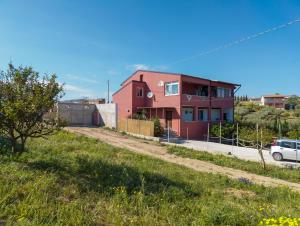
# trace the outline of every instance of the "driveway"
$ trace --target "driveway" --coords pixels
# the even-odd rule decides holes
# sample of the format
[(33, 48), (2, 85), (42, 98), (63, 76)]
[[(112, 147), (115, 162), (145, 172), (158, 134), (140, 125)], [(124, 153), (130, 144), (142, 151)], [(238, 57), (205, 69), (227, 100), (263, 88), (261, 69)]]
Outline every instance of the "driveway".
[[(210, 153), (227, 155), (230, 151), (231, 155), (236, 157), (240, 159), (260, 162), (261, 161), (260, 156), (257, 149), (241, 147), (234, 146), (217, 143), (201, 141), (191, 140), (179, 140), (181, 141), (177, 144), (174, 143), (162, 142), (166, 144), (176, 145), (192, 149), (199, 151), (206, 151)], [(263, 155), (265, 160), (267, 164), (272, 164), (282, 166), (289, 166), (300, 167), (300, 157), (299, 159), (299, 163), (288, 161), (275, 161), (269, 153), (269, 151), (263, 150)]]

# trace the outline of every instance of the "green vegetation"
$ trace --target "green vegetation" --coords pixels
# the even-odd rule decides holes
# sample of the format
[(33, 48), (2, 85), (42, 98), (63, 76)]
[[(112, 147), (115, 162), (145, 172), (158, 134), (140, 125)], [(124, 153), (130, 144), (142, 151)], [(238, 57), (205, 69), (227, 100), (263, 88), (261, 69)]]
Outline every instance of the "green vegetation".
[(163, 135), (164, 134), (164, 130), (162, 126), (161, 125), (160, 119), (156, 117), (156, 118), (153, 119), (154, 125), (154, 135), (155, 137), (159, 137)]
[[(264, 146), (269, 146), (273, 142), (274, 138), (280, 138), (285, 137), (293, 139), (300, 139), (300, 101), (298, 97), (293, 96), (286, 100), (286, 104), (290, 107), (290, 110), (282, 110), (267, 106), (261, 106), (253, 102), (245, 101), (239, 101), (239, 98), (236, 98), (235, 117), (235, 123), (222, 123), (222, 137), (229, 138), (227, 139), (237, 138), (237, 123), (239, 126), (239, 140), (242, 145), (251, 146), (256, 145), (257, 141)], [(212, 125), (210, 131), (210, 135), (214, 137), (220, 137), (220, 125), (217, 123)], [(258, 126), (258, 134), (257, 131), (257, 124)], [(245, 99), (244, 96), (241, 100)]]
[[(10, 143), (11, 149), (7, 151), (14, 155), (19, 154), (25, 151), (25, 144), (28, 138), (36, 138), (43, 137), (50, 134), (59, 128), (59, 123), (56, 117), (50, 117), (49, 111), (53, 109), (55, 105), (62, 96), (62, 86), (58, 83), (54, 74), (50, 76), (46, 75), (41, 78), (38, 72), (34, 71), (31, 67), (20, 67), (16, 68), (10, 63), (6, 72), (0, 70), (0, 136), (6, 138)], [(46, 113), (48, 113), (48, 117), (44, 117)]]
[(168, 146), (168, 152), (175, 155), (187, 158), (196, 159), (210, 162), (220, 166), (230, 167), (231, 168), (238, 169), (256, 174), (270, 177), (277, 178), (293, 182), (300, 182), (300, 169), (293, 169), (283, 168), (271, 165), (268, 165), (266, 171), (262, 168), (260, 163), (256, 162), (243, 160), (233, 157), (228, 157), (224, 155), (217, 155), (209, 153), (205, 151), (197, 151), (182, 147), (174, 146)]
[[(290, 110), (282, 110), (271, 107), (265, 106), (260, 106), (252, 102), (239, 102), (235, 109), (235, 119), (240, 125), (245, 127), (254, 129), (256, 124), (263, 128), (268, 129), (274, 136), (281, 137), (288, 137), (292, 138), (300, 136), (300, 103), (299, 98), (292, 97), (286, 100), (287, 104), (294, 107)], [(292, 135), (289, 131), (293, 131)]]
[[(256, 225), (264, 218), (277, 218), (281, 216), (298, 217), (300, 209), (300, 194), (292, 192), (286, 188), (267, 188), (228, 179), (223, 176), (197, 172), (183, 167), (107, 145), (96, 140), (64, 132), (60, 132), (47, 140), (41, 139), (30, 140), (27, 147), (28, 151), (17, 158), (2, 156), (0, 162), (0, 222), (4, 222), (8, 225), (149, 225)], [(260, 210), (265, 207), (264, 211)]]

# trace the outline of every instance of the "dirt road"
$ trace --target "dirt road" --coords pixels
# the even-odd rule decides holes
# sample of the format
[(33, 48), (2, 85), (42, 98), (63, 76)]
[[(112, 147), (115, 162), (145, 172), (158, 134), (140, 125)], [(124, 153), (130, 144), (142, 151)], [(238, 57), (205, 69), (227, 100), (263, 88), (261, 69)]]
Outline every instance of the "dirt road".
[(300, 192), (300, 184), (296, 183), (289, 182), (282, 180), (258, 175), (239, 170), (226, 167), (222, 167), (208, 162), (176, 156), (172, 154), (167, 153), (167, 148), (159, 145), (154, 142), (148, 141), (143, 143), (143, 140), (127, 136), (123, 136), (119, 133), (98, 128), (73, 127), (69, 127), (65, 129), (72, 132), (101, 140), (101, 141), (112, 145), (117, 147), (124, 148), (137, 153), (143, 154), (157, 158), (169, 162), (184, 166), (192, 169), (197, 171), (218, 174), (225, 175), (231, 178), (236, 179), (243, 177), (248, 179), (254, 182), (254, 183), (272, 187), (281, 186), (286, 186), (295, 191)]

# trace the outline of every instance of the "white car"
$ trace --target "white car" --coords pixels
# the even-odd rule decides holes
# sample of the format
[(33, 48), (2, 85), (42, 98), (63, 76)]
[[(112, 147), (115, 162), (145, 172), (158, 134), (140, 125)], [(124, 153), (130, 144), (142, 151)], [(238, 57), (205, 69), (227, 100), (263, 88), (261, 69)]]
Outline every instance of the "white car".
[(300, 160), (300, 141), (298, 140), (282, 139), (278, 139), (280, 140), (275, 140), (273, 144), (272, 145), (270, 154), (271, 154), (274, 159), (274, 160), (279, 161), (284, 160), (282, 159), (291, 160), (296, 160), (296, 161)]

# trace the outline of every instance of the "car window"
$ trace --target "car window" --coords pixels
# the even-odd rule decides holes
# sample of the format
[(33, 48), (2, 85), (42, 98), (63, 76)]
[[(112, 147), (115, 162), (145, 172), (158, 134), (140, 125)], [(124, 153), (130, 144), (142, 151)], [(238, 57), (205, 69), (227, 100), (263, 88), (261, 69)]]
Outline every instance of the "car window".
[(295, 149), (296, 148), (296, 144), (297, 143), (293, 142), (282, 141), (280, 144), (280, 146), (286, 148), (290, 148)]
[(300, 150), (300, 143), (297, 143), (297, 149)]
[(276, 146), (281, 146), (281, 142), (277, 141), (276, 144)]

